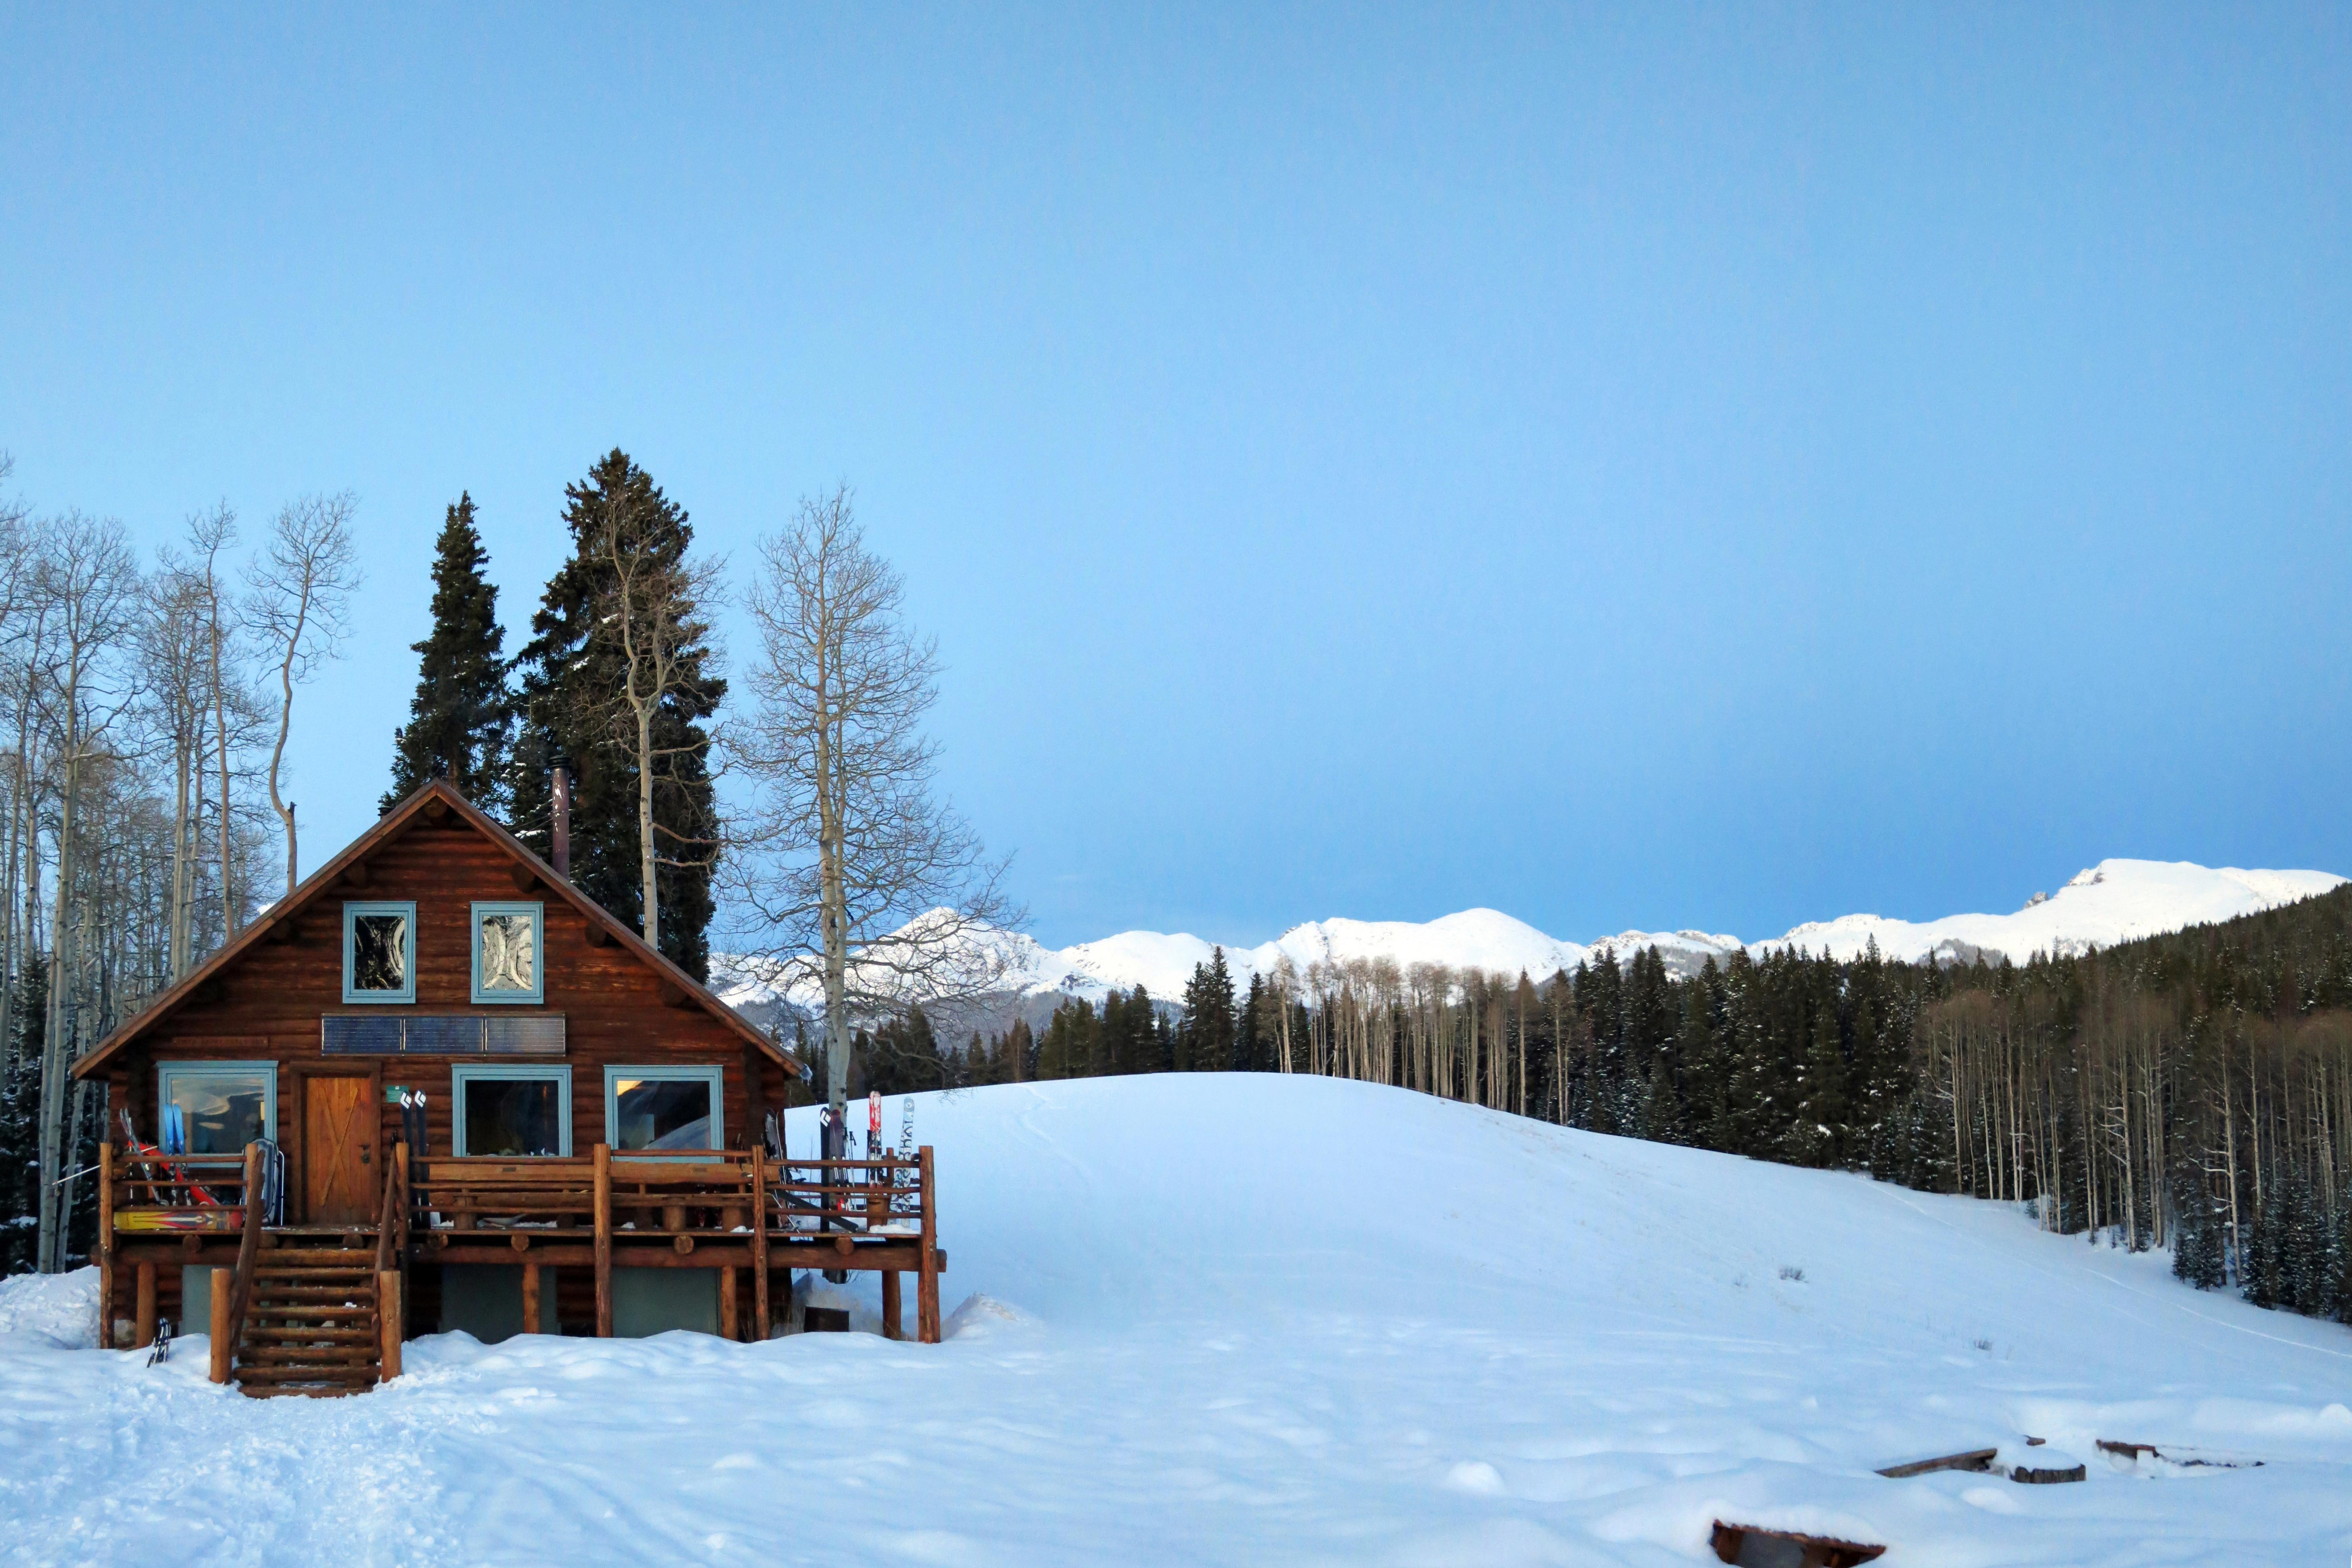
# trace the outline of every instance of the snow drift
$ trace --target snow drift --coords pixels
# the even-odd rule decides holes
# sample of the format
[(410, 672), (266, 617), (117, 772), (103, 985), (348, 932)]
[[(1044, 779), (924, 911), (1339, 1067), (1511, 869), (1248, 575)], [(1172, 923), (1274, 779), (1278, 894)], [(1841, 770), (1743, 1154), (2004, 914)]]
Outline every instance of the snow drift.
[[(1328, 1079), (1176, 1075), (1003, 1087), (915, 1099), (916, 1136), (937, 1148), (955, 1332), (938, 1348), (819, 1333), (744, 1347), (683, 1333), (642, 1342), (430, 1339), (410, 1346), (408, 1376), (362, 1398), (252, 1403), (205, 1384), (200, 1339), (165, 1365), (0, 1334), (0, 1510), (16, 1561), (148, 1563), (904, 1561), (940, 1563), (1703, 1563), (1715, 1518), (1885, 1542), (1890, 1563), (2342, 1563), (2352, 1545), (2352, 1332), (2177, 1285), (2162, 1260), (2042, 1234), (2015, 1208), (1546, 1126), (1393, 1089)], [(1876, 1467), (1975, 1447), (2022, 1452), (2088, 1464), (2086, 1485), (2032, 1488), (1967, 1472), (1888, 1481)], [(2263, 1467), (2189, 1470), (2109, 1458), (2100, 1437)]]

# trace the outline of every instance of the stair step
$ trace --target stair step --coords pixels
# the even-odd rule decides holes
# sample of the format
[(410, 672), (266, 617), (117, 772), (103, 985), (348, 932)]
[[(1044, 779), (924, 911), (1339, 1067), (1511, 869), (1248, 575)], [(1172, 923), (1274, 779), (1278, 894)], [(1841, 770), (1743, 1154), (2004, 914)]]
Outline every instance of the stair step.
[(257, 1399), (302, 1397), (316, 1398), (345, 1397), (362, 1390), (342, 1386), (283, 1386), (257, 1385), (241, 1387), (240, 1392), (247, 1397)]
[(357, 1329), (318, 1326), (309, 1324), (266, 1327), (248, 1321), (244, 1336), (247, 1342), (306, 1344), (357, 1344), (374, 1345), (380, 1337), (373, 1327)]
[(373, 1280), (375, 1272), (372, 1267), (362, 1268), (335, 1265), (313, 1264), (292, 1264), (281, 1265), (264, 1263), (256, 1268), (257, 1279), (365, 1279)]
[(373, 1270), (375, 1250), (372, 1242), (365, 1247), (350, 1248), (296, 1248), (279, 1247), (257, 1253), (257, 1266), (283, 1265), (309, 1265), (330, 1266)]
[(239, 1369), (235, 1375), (239, 1382), (258, 1387), (276, 1387), (310, 1385), (346, 1391), (374, 1386), (380, 1380), (374, 1368), (255, 1367)]
[(266, 1308), (248, 1306), (248, 1322), (257, 1318), (272, 1321), (280, 1320), (294, 1322), (374, 1318), (374, 1306), (271, 1305)]
[(257, 1282), (248, 1299), (250, 1304), (268, 1302), (372, 1302), (374, 1298), (373, 1286), (317, 1285), (295, 1285)]
[(290, 1346), (269, 1344), (241, 1346), (237, 1353), (240, 1364), (249, 1363), (257, 1366), (299, 1365), (335, 1368), (378, 1365), (378, 1352), (372, 1347), (356, 1345), (336, 1346)]

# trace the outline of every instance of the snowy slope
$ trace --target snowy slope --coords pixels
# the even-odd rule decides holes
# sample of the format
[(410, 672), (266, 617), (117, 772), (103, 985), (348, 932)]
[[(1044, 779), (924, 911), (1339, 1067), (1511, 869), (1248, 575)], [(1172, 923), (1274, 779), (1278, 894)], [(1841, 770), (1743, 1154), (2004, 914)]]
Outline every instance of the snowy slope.
[[(409, 1347), (409, 1377), (345, 1402), (247, 1402), (206, 1385), (201, 1339), (163, 1366), (0, 1332), (0, 1552), (31, 1563), (709, 1563), (1700, 1564), (1717, 1516), (1885, 1542), (1887, 1564), (2342, 1563), (2352, 1552), (2352, 1331), (2183, 1289), (2152, 1258), (2040, 1234), (2015, 1208), (1548, 1127), (1384, 1088), (1320, 1079), (1172, 1074), (918, 1096), (916, 1134), (938, 1148), (945, 1242), (956, 1333), (939, 1348), (811, 1334), (746, 1347), (681, 1334), (647, 1342), (424, 1340)], [(1980, 1474), (1882, 1479), (1876, 1466), (1979, 1446), (2025, 1454), (2089, 1465), (2087, 1484), (2030, 1488)], [(2259, 1468), (2116, 1468), (2095, 1445), (2101, 1436), (2265, 1463)]]
[[(1744, 944), (1738, 937), (1689, 930), (1664, 933), (1631, 931), (1587, 943), (1561, 941), (1499, 911), (1477, 908), (1423, 923), (1335, 919), (1305, 923), (1258, 947), (1223, 944), (1237, 984), (1245, 987), (1251, 973), (1269, 973), (1285, 955), (1303, 977), (1313, 963), (1389, 959), (1403, 972), (1421, 963), (1544, 978), (1609, 949), (1622, 958), (1655, 944), (1675, 973), (1694, 973), (1710, 958), (1719, 963), (1745, 944), (1753, 954), (1788, 946), (1852, 959), (1874, 939), (1882, 953), (1895, 959), (2007, 957), (2021, 963), (2036, 952), (2071, 953), (2250, 913), (2327, 891), (2347, 879), (2326, 872), (2216, 869), (2188, 864), (2111, 858), (2079, 873), (2051, 898), (2038, 895), (2011, 915), (1965, 914), (1916, 923), (1864, 913), (1800, 925), (1780, 937)], [(1098, 1001), (1109, 989), (1144, 985), (1160, 1000), (1178, 999), (1195, 965), (1210, 962), (1213, 943), (1192, 934), (1136, 931), (1055, 950), (1018, 933), (996, 934), (1019, 989), (1032, 995), (1064, 992)], [(771, 999), (767, 987), (738, 979), (722, 982), (722, 994), (740, 1006)]]

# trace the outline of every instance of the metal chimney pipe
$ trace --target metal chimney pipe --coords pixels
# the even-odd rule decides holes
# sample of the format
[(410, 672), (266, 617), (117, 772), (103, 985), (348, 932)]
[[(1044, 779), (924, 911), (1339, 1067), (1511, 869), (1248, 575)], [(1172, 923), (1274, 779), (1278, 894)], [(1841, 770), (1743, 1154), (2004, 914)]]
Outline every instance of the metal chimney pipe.
[(567, 768), (559, 766), (554, 769), (551, 848), (551, 862), (558, 875), (569, 879), (571, 802), (571, 783)]

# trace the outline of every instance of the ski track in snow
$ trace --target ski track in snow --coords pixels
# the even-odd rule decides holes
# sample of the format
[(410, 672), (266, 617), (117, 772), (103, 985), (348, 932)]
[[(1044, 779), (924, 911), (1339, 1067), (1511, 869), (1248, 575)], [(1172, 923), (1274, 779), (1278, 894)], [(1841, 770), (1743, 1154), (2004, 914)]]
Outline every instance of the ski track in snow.
[[(16, 1281), (0, 1290), (0, 1561), (30, 1563), (1703, 1563), (1717, 1517), (1889, 1542), (1889, 1564), (2343, 1563), (2352, 1552), (2352, 1332), (2179, 1286), (2161, 1260), (2040, 1233), (2018, 1208), (1570, 1131), (1391, 1089), (1324, 1079), (1171, 1074), (916, 1096), (917, 1135), (938, 1149), (953, 1337), (939, 1348), (824, 1334), (742, 1346), (680, 1333), (645, 1342), (436, 1336), (411, 1343), (404, 1379), (354, 1400), (255, 1402), (207, 1385), (200, 1336), (152, 1370), (141, 1356), (66, 1348), (54, 1300), (19, 1321)], [(2036, 1458), (2090, 1465), (2086, 1485), (2031, 1488), (1969, 1473), (1887, 1481), (1874, 1467), (1979, 1446), (2021, 1458), (2025, 1433), (2049, 1439)], [(2093, 1446), (2102, 1436), (2265, 1460), (2261, 1469), (2118, 1468)], [(794, 1148), (813, 1146), (814, 1121), (793, 1115)], [(877, 1288), (863, 1275), (849, 1289), (870, 1311)]]

